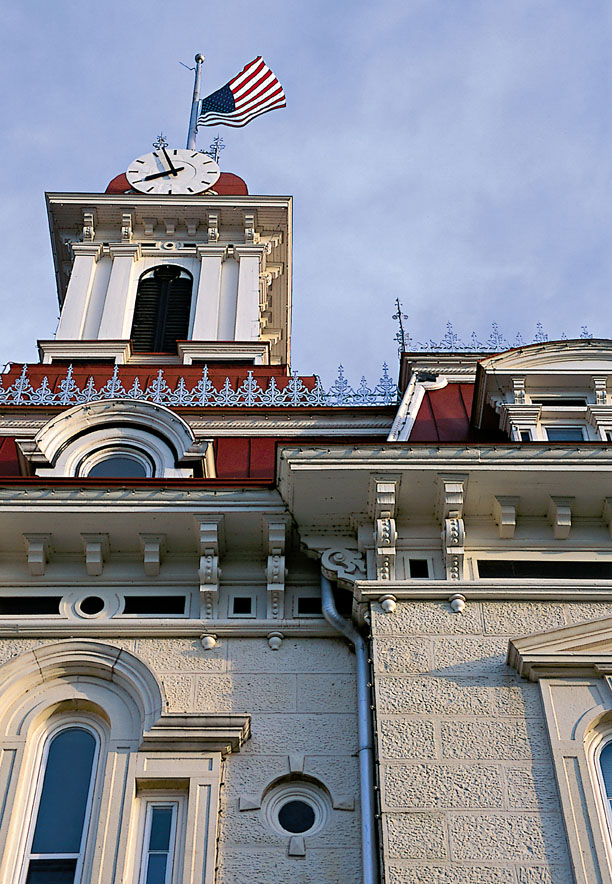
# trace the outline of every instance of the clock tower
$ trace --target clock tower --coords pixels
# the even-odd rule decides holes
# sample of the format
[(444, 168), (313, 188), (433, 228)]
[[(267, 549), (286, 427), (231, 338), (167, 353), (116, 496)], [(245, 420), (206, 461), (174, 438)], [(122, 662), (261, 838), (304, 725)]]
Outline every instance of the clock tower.
[(80, 359), (149, 364), (232, 362), (260, 365), (290, 363), (291, 260), (291, 197), (249, 196), (245, 183), (235, 175), (220, 172), (215, 160), (197, 151), (160, 148), (131, 162), (125, 173), (112, 180), (104, 194), (49, 193), (47, 203), (61, 315), (55, 339), (38, 342), (42, 363)]

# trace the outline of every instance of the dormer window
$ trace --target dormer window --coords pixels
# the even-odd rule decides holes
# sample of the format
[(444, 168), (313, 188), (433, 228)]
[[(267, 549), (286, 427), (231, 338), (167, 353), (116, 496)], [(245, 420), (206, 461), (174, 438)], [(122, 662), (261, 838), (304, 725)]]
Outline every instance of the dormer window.
[(138, 284), (131, 335), (132, 348), (134, 352), (177, 353), (177, 340), (184, 340), (188, 337), (192, 295), (193, 278), (187, 270), (176, 265), (160, 265), (142, 274)]
[(44, 426), (33, 440), (18, 440), (21, 450), (39, 476), (77, 477), (103, 479), (187, 478), (193, 476), (195, 469), (214, 475), (214, 454), (210, 440), (197, 443), (190, 427), (185, 421), (166, 407), (141, 400), (107, 399), (82, 404), (57, 415)]

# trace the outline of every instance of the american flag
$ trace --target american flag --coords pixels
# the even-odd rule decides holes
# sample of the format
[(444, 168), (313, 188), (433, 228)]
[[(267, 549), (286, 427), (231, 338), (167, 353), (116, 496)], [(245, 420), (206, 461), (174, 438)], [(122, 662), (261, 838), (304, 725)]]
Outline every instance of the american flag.
[(285, 94), (281, 85), (273, 73), (264, 62), (262, 57), (258, 56), (222, 88), (202, 99), (197, 125), (214, 126), (222, 124), (234, 127), (240, 127), (245, 125), (258, 115), (286, 106)]

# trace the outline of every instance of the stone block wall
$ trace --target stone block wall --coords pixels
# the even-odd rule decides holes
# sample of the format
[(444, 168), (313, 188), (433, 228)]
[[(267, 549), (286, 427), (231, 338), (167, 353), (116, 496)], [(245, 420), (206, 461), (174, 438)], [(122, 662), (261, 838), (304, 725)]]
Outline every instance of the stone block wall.
[[(108, 643), (136, 654), (154, 671), (164, 688), (168, 712), (245, 712), (251, 715), (252, 735), (239, 752), (230, 755), (224, 763), (220, 799), (216, 884), (270, 884), (273, 880), (301, 884), (357, 884), (361, 881), (359, 784), (357, 750), (355, 659), (346, 641), (332, 638), (286, 638), (277, 652), (270, 649), (266, 638), (220, 638), (215, 648), (205, 651), (198, 638), (172, 638), (104, 639)], [(303, 762), (303, 774), (324, 784), (335, 799), (354, 798), (353, 808), (332, 810), (328, 824), (319, 832), (305, 839), (306, 856), (288, 856), (289, 839), (270, 830), (261, 810), (239, 811), (240, 795), (261, 795), (271, 783), (290, 774), (290, 754)], [(52, 640), (0, 639), (0, 663)]]
[(447, 602), (404, 602), (390, 615), (373, 605), (372, 618), (374, 680), (381, 793), (383, 849), (387, 884), (572, 884), (573, 878), (538, 684), (521, 679), (505, 662), (509, 638), (612, 615), (612, 605), (603, 603), (468, 602), (462, 614), (453, 614)]
[[(225, 763), (220, 805), (217, 884), (269, 884), (274, 880), (306, 884), (358, 884), (360, 877), (359, 789), (357, 752), (356, 692), (353, 654), (342, 640), (320, 638), (285, 639), (277, 652), (269, 648), (266, 638), (220, 638), (216, 648), (204, 652), (198, 639), (137, 639), (132, 650), (153, 668), (163, 684), (170, 712), (249, 712), (252, 717), (252, 736), (239, 753), (231, 755)], [(289, 774), (289, 754), (304, 755), (304, 774), (321, 782), (335, 795), (355, 797), (354, 811), (332, 811), (330, 823), (319, 833), (306, 838), (306, 856), (288, 856), (288, 839), (269, 830), (260, 811), (239, 811), (240, 795), (260, 795), (272, 782)]]

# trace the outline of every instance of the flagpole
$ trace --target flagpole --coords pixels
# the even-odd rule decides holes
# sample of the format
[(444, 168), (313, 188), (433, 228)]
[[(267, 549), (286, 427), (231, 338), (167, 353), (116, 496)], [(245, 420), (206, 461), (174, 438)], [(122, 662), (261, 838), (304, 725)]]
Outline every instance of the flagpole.
[(199, 107), (199, 97), (202, 65), (204, 61), (204, 56), (198, 53), (195, 57), (196, 66), (195, 71), (194, 86), (189, 126), (187, 142), (187, 149), (195, 150), (196, 145), (196, 141), (197, 123)]

